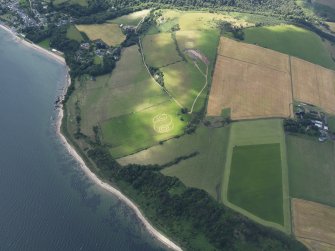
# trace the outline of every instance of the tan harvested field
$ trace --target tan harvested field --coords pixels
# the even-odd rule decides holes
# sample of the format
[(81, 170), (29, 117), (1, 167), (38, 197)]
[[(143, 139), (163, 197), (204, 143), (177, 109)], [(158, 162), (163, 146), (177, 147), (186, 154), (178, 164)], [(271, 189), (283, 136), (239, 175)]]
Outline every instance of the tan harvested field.
[(294, 99), (306, 103), (315, 105), (320, 107), (329, 113), (335, 114), (335, 72), (314, 64), (295, 58), (291, 58), (292, 73), (293, 89)]
[(100, 39), (110, 46), (116, 46), (120, 44), (124, 41), (126, 37), (122, 32), (118, 24), (108, 23), (104, 23), (106, 24), (102, 24), (80, 25), (76, 25), (76, 28), (80, 31), (86, 33), (90, 40), (95, 40)]
[(303, 200), (299, 199), (292, 199), (292, 207), (293, 229), (295, 236), (304, 242), (311, 250), (320, 251), (331, 250), (335, 250), (335, 208), (334, 208), (317, 203)]
[(257, 46), (249, 44), (238, 42), (234, 40), (223, 37), (221, 37), (219, 46), (218, 51), (218, 55), (236, 59), (237, 60), (246, 62), (252, 64), (256, 64), (256, 65), (265, 67), (279, 71), (288, 72), (290, 71), (289, 59), (288, 55), (283, 54), (272, 50), (267, 49)]
[(290, 103), (292, 103), (292, 98), (288, 56), (260, 48), (252, 45), (247, 45), (224, 38), (220, 41), (219, 54), (217, 60), (207, 110), (207, 116), (220, 116), (223, 108), (231, 108), (231, 117), (233, 120), (246, 119), (250, 119), (266, 117), (289, 117), (291, 113)]

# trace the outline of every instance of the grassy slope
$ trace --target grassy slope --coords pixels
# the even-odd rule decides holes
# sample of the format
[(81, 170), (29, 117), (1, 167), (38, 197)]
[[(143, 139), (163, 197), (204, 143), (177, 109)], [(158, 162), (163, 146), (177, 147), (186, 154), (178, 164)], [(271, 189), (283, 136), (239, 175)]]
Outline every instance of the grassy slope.
[[(184, 116), (184, 121), (181, 121), (180, 108), (172, 101), (168, 101), (166, 102), (138, 112), (127, 115), (120, 116), (104, 122), (101, 125), (104, 141), (112, 146), (111, 151), (113, 157), (117, 158), (122, 157), (152, 146), (164, 140), (169, 139), (177, 135), (183, 134), (183, 129), (187, 123), (187, 117)], [(160, 133), (155, 130), (153, 121), (154, 117), (161, 114), (169, 114), (168, 123), (172, 122), (173, 126), (167, 133)]]
[(229, 181), (228, 196), (228, 200), (238, 206), (268, 221), (275, 222), (282, 225), (284, 224), (282, 205), (283, 207), (281, 165), (280, 144), (264, 144), (262, 145), (239, 146), (234, 147)]
[(252, 43), (271, 49), (294, 56), (331, 69), (335, 69), (335, 63), (332, 59), (329, 52), (324, 45), (320, 37), (314, 33), (304, 29), (290, 25), (280, 25), (276, 26), (271, 26), (252, 28), (245, 29), (245, 42)]
[[(290, 223), (289, 200), (287, 164), (285, 139), (282, 124), (282, 120), (278, 119), (269, 119), (267, 120), (261, 120), (238, 122), (232, 124), (231, 129), (226, 163), (222, 190), (222, 199), (227, 205), (255, 220), (265, 225), (274, 227), (288, 233), (290, 232)], [(282, 188), (283, 192), (281, 197), (283, 202), (284, 225), (264, 220), (267, 216), (266, 214), (259, 217), (256, 216), (247, 210), (251, 205), (246, 208), (242, 208), (235, 205), (230, 201), (228, 199), (228, 188), (236, 185), (229, 182), (233, 156), (233, 151), (236, 146), (248, 146), (266, 144), (280, 144), (282, 183)], [(269, 210), (271, 210), (273, 205), (277, 205), (279, 198), (273, 197), (268, 199), (268, 202)], [(257, 179), (254, 179), (252, 182), (254, 186), (257, 186)], [(274, 182), (278, 181), (275, 176), (270, 179)], [(277, 215), (276, 219), (279, 219), (280, 215)]]
[(143, 50), (147, 64), (150, 66), (157, 67), (157, 68), (171, 64), (182, 60), (178, 53), (177, 53), (175, 44), (171, 36), (171, 33), (160, 33), (153, 35), (148, 35), (144, 37), (142, 42), (143, 46)]
[(98, 76), (94, 82), (89, 79), (82, 80), (74, 95), (80, 102), (82, 122), (81, 123), (82, 131), (88, 135), (92, 135), (92, 127), (112, 118), (142, 110), (155, 105), (159, 104), (168, 100), (167, 96), (163, 93), (158, 85), (153, 81), (143, 65), (137, 46), (126, 48), (122, 53), (122, 58), (117, 64), (115, 69), (111, 75)]
[(194, 157), (182, 161), (175, 165), (164, 169), (161, 173), (171, 176), (175, 176), (182, 180), (187, 186), (203, 189), (216, 199), (220, 199), (220, 186), (224, 169), (224, 165), (226, 156), (229, 132), (229, 127), (219, 128), (208, 128), (201, 125), (194, 134), (184, 136), (180, 138), (167, 141), (162, 145), (158, 145), (133, 155), (128, 156), (119, 160), (120, 163), (124, 165), (132, 163), (146, 164), (159, 164), (161, 165), (172, 161), (181, 156), (186, 156), (194, 152), (200, 153)]
[(118, 24), (131, 25), (136, 26), (143, 18), (149, 14), (150, 10), (143, 10), (141, 11), (136, 12), (126, 15), (122, 16), (112, 20), (108, 21), (109, 22)]
[(314, 139), (288, 135), (286, 138), (287, 144), (290, 184), (290, 193), (292, 197), (300, 198), (326, 204), (331, 206), (335, 206), (335, 167), (334, 162), (335, 151), (334, 142), (329, 142), (321, 143)]

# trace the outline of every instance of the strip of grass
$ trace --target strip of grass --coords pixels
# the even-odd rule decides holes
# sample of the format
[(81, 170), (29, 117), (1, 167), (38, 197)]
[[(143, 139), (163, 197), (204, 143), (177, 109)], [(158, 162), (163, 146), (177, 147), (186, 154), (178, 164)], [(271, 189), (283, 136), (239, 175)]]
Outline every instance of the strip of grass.
[(250, 28), (244, 30), (245, 36), (245, 42), (256, 44), (263, 47), (271, 49), (294, 56), (331, 69), (335, 69), (335, 62), (333, 61), (330, 53), (324, 45), (321, 38), (311, 31), (291, 25), (278, 25), (276, 26), (270, 26)]
[(280, 144), (266, 144), (264, 145), (238, 146), (234, 147), (229, 181), (228, 196), (228, 200), (238, 206), (268, 221), (275, 222), (282, 225), (284, 224), (283, 207), (282, 175), (281, 166)]
[(289, 135), (286, 137), (287, 143), (290, 189), (290, 194), (292, 197), (304, 199), (325, 204), (332, 206), (335, 206), (335, 148), (334, 142), (326, 142), (320, 143), (317, 139), (298, 136)]

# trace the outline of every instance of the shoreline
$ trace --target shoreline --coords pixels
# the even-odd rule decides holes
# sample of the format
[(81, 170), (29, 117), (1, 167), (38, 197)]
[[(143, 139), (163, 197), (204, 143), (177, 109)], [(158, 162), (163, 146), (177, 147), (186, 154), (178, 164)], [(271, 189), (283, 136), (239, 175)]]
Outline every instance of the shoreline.
[[(151, 236), (163, 244), (171, 250), (182, 251), (182, 249), (176, 244), (167, 237), (154, 228), (141, 212), (137, 205), (133, 202), (120, 191), (115, 188), (111, 185), (99, 179), (96, 174), (91, 171), (87, 166), (84, 161), (81, 157), (75, 150), (71, 144), (67, 141), (66, 137), (62, 134), (61, 129), (62, 122), (64, 115), (63, 103), (61, 103), (60, 107), (56, 110), (58, 110), (56, 122), (56, 132), (60, 139), (62, 143), (71, 156), (79, 163), (81, 168), (88, 177), (95, 183), (102, 188), (109, 192), (115, 196), (133, 210), (136, 216), (144, 226)], [(68, 74), (69, 70), (64, 58), (49, 51), (35, 44), (29, 42), (22, 38), (18, 37), (18, 34), (10, 29), (10, 28), (0, 23), (0, 29), (5, 30), (18, 39), (17, 41), (53, 59), (67, 67), (67, 80), (63, 88), (63, 92), (60, 96), (60, 101), (62, 102), (67, 92), (68, 87), (71, 85), (71, 79)]]

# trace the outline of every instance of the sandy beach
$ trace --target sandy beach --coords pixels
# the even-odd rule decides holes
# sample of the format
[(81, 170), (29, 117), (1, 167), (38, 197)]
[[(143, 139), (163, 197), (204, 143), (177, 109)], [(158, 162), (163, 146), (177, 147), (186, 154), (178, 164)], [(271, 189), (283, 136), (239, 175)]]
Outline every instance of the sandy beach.
[[(109, 184), (102, 181), (87, 167), (85, 163), (81, 157), (69, 143), (65, 137), (61, 132), (61, 126), (64, 113), (63, 107), (58, 108), (58, 114), (56, 124), (56, 130), (64, 146), (72, 156), (76, 159), (87, 176), (93, 181), (104, 189), (110, 192), (115, 196), (122, 201), (133, 210), (136, 215), (140, 220), (151, 235), (170, 249), (179, 251), (183, 250), (179, 246), (169, 239), (164, 235), (154, 228), (145, 217), (140, 210), (137, 205), (128, 198), (120, 191), (113, 187)], [(31, 48), (36, 50), (45, 55), (52, 58), (58, 62), (66, 65), (64, 58), (47, 50), (29, 42), (19, 37), (17, 33), (16, 33), (6, 26), (0, 24), (0, 28), (7, 31), (17, 38), (19, 42)], [(61, 98), (59, 99), (63, 100), (68, 88), (71, 84), (71, 80), (68, 75), (66, 86), (64, 86), (64, 90)]]

